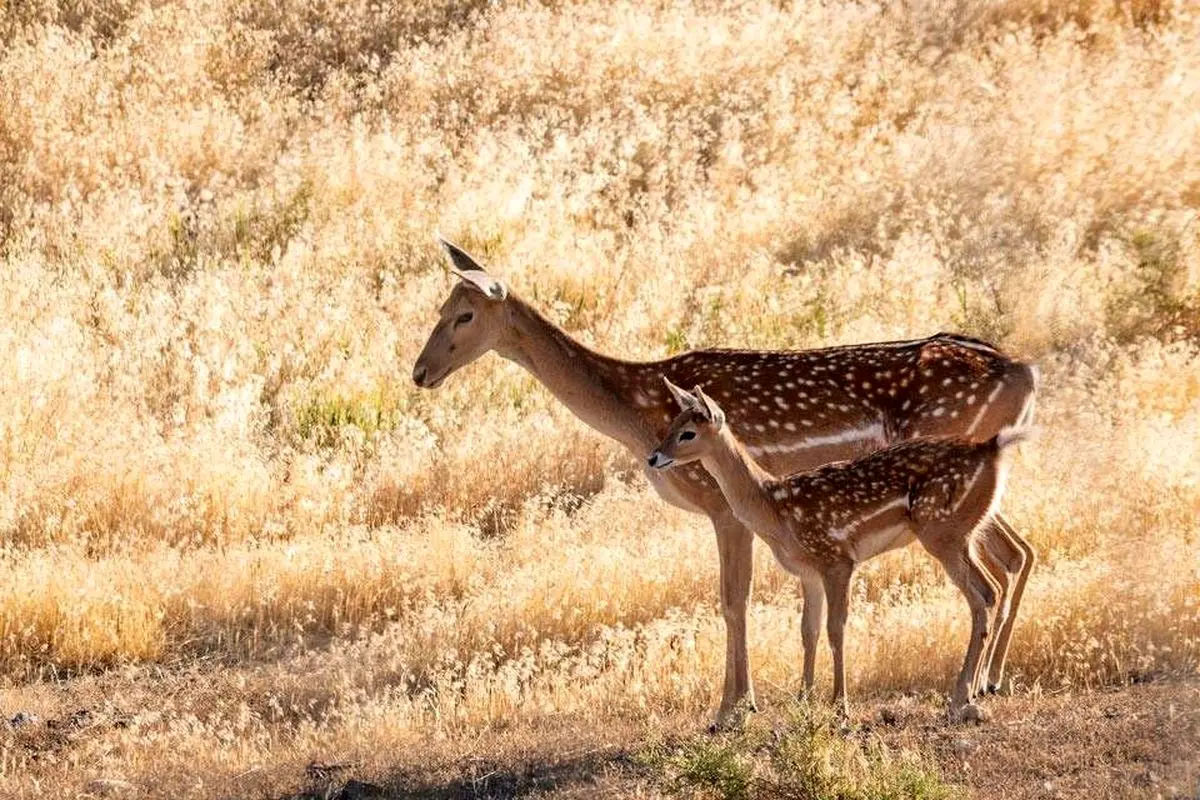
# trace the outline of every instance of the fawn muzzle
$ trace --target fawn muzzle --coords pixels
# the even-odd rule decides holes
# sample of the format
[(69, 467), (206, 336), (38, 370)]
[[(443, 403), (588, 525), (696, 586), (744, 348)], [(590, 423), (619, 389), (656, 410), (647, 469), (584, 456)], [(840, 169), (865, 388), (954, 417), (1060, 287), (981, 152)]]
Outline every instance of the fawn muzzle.
[(654, 450), (647, 459), (648, 466), (653, 469), (664, 469), (668, 468), (675, 463), (675, 460), (665, 455), (658, 450)]

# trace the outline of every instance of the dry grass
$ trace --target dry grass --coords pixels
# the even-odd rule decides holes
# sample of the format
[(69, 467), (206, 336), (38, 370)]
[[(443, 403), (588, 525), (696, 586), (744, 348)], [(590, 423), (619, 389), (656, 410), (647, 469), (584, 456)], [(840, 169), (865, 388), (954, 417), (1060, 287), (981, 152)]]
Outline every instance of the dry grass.
[[(0, 3), (0, 655), (4, 708), (61, 722), (80, 703), (98, 723), (0, 732), (0, 792), (17, 796), (72, 795), (103, 776), (173, 797), (297, 792), (308, 760), (359, 761), (375, 776), (420, 760), (392, 755), (418, 745), (460, 759), (477, 749), (550, 752), (583, 729), (612, 732), (600, 746), (633, 752), (665, 730), (692, 728), (715, 703), (724, 651), (711, 532), (653, 498), (618, 447), (587, 431), (520, 370), (488, 357), (431, 394), (415, 391), (406, 375), (448, 284), (431, 233), (454, 234), (576, 335), (606, 350), (647, 357), (708, 344), (785, 347), (914, 336), (949, 328), (987, 337), (1043, 367), (1042, 439), (1025, 448), (1005, 508), (1042, 556), (1012, 651), (1018, 689), (1036, 694), (1195, 673), (1200, 663), (1200, 115), (1200, 16), (1186, 0), (800, 3), (256, 3), (233, 0)], [(935, 568), (915, 550), (873, 563), (858, 580), (850, 640), (852, 693), (865, 701), (946, 687), (966, 633), (965, 610)], [(751, 636), (755, 673), (769, 704), (798, 686), (797, 588), (760, 552)]]

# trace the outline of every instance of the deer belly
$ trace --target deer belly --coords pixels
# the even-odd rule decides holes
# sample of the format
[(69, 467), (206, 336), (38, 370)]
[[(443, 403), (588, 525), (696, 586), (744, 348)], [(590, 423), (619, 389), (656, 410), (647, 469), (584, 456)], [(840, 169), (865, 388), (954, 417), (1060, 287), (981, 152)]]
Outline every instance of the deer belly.
[(843, 543), (848, 556), (855, 562), (863, 562), (889, 550), (905, 546), (914, 541), (915, 537), (909, 524), (897, 524), (892, 526), (867, 532), (852, 536)]

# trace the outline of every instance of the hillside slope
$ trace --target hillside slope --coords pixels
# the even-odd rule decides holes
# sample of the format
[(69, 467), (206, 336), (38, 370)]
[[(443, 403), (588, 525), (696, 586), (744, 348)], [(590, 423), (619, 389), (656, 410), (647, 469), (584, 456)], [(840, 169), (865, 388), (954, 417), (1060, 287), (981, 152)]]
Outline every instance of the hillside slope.
[[(16, 722), (0, 732), (0, 794), (25, 797), (119, 790), (178, 797), (295, 795), (310, 761), (356, 764), (353, 775), (382, 782), (425, 765), (433, 786), (469, 779), (471, 752), (567, 761), (587, 742), (636, 757), (662, 736), (692, 737), (715, 708), (724, 653), (712, 535), (705, 521), (668, 508), (649, 491), (629, 455), (584, 427), (519, 369), (490, 355), (426, 393), (407, 376), (451, 282), (432, 233), (452, 235), (573, 335), (602, 350), (648, 358), (702, 345), (797, 348), (960, 330), (1041, 366), (1040, 439), (1021, 448), (1004, 509), (1040, 554), (1010, 655), (1016, 696), (991, 700), (995, 721), (978, 732), (1012, 769), (1052, 734), (1005, 726), (1048, 697), (1073, 697), (1161, 678), (1113, 703), (1161, 719), (1194, 711), (1200, 621), (1200, 12), (1187, 0), (920, 0), (916, 2), (336, 2), (225, 0), (40, 0), (0, 7), (0, 712)], [(851, 692), (863, 721), (912, 692), (932, 715), (961, 655), (967, 612), (931, 561), (915, 550), (881, 558), (858, 576), (848, 639)], [(751, 624), (752, 665), (770, 715), (799, 687), (798, 587), (760, 551)], [(965, 779), (915, 722), (888, 739), (945, 781)], [(659, 770), (619, 766), (621, 791), (666, 792)], [(1195, 778), (1195, 766), (1150, 766), (1165, 781)], [(1099, 764), (1108, 744), (1083, 738), (1079, 757)], [(999, 796), (984, 765), (971, 767), (982, 796)], [(1062, 709), (1062, 727), (1086, 733), (1091, 723)]]

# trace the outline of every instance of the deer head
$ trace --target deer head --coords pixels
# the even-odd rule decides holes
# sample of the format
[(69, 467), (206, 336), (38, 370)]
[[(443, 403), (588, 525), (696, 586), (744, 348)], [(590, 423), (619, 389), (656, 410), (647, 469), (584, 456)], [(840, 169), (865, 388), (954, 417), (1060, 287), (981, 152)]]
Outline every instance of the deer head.
[(492, 277), (465, 251), (449, 242), (439, 239), (451, 262), (451, 270), (460, 280), (441, 307), (440, 316), (415, 364), (412, 375), (417, 387), (436, 389), (451, 373), (475, 360), (495, 347), (504, 328), (507, 288), (502, 282)]
[(725, 415), (718, 405), (697, 386), (691, 393), (671, 383), (665, 376), (663, 380), (681, 408), (681, 412), (673, 421), (663, 441), (649, 456), (648, 465), (655, 469), (667, 469), (673, 466), (690, 463), (703, 457), (711, 447), (715, 438), (725, 426)]

